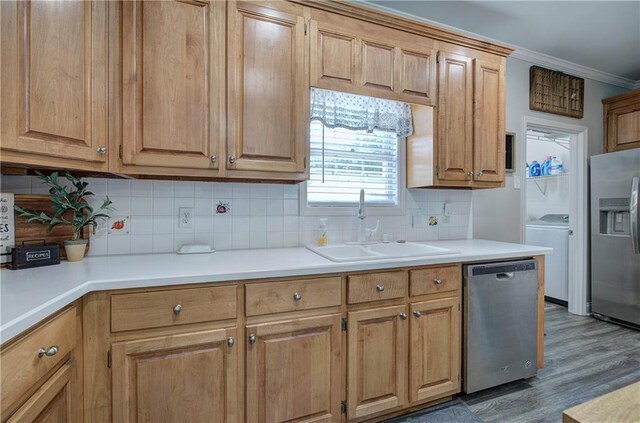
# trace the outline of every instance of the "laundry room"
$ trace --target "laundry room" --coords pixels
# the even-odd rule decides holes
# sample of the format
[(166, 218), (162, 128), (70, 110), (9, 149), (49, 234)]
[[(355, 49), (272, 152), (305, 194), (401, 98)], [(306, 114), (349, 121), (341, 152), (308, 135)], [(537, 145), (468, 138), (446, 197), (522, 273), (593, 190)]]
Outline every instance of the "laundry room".
[(528, 128), (526, 140), (526, 164), (527, 168), (526, 211), (527, 215), (526, 236), (527, 242), (554, 248), (554, 254), (549, 257), (545, 273), (549, 277), (545, 290), (545, 299), (566, 306), (568, 301), (569, 233), (570, 205), (572, 194), (570, 178), (571, 165), (570, 158), (572, 134), (558, 131), (538, 128)]

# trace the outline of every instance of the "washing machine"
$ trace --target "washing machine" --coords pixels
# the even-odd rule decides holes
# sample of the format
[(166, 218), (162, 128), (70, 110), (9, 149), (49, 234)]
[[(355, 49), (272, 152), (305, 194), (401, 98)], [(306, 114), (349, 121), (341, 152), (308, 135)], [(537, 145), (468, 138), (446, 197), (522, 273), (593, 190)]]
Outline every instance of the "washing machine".
[(543, 246), (553, 248), (553, 254), (545, 256), (545, 299), (565, 305), (567, 305), (568, 295), (569, 222), (569, 216), (565, 214), (548, 214), (543, 216), (538, 220), (534, 220), (527, 223), (526, 228), (526, 243), (532, 245)]

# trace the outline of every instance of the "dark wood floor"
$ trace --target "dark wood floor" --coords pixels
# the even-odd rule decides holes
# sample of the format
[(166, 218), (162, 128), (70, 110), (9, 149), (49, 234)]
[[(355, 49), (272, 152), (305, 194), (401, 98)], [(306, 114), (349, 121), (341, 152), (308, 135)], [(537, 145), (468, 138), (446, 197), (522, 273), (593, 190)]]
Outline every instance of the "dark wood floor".
[(537, 376), (529, 380), (516, 382), (477, 393), (460, 397), (473, 413), (486, 423), (499, 422), (519, 423), (550, 422), (560, 422), (563, 410), (640, 380), (640, 332), (586, 317), (569, 314), (564, 307), (547, 303), (545, 310), (545, 367), (539, 371)]

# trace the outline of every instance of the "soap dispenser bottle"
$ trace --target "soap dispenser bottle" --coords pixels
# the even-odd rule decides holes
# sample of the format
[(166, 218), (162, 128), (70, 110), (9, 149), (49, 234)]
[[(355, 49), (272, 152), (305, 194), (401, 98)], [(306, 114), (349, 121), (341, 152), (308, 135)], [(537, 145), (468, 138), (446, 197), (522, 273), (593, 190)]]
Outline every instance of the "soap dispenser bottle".
[(326, 246), (328, 243), (328, 225), (327, 223), (328, 219), (326, 218), (321, 218), (320, 223), (318, 227), (318, 232), (317, 245), (320, 246)]

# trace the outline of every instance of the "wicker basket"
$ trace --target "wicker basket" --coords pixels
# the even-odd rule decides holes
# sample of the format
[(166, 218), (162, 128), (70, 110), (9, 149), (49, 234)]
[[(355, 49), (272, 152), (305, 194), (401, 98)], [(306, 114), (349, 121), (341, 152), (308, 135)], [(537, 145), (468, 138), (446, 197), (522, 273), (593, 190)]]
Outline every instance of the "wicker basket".
[(535, 66), (530, 67), (530, 109), (550, 113), (578, 118), (582, 118), (584, 113), (584, 79), (564, 74), (564, 73)]

